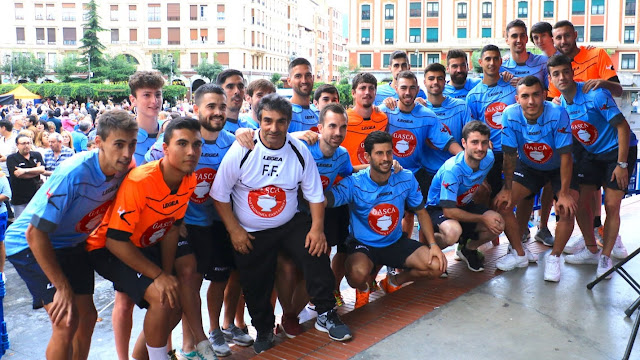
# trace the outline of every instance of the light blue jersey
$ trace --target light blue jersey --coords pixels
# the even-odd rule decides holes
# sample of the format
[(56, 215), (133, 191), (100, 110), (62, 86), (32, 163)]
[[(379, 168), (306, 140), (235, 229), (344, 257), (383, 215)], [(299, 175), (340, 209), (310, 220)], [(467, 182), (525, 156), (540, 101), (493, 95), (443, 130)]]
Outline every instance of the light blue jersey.
[(232, 134), (236, 134), (234, 133), (240, 128), (247, 128), (255, 130), (255, 129), (259, 128), (255, 126), (250, 122), (246, 121), (244, 118), (240, 117), (239, 119), (233, 119), (227, 118), (224, 127), (222, 128)]
[(358, 241), (366, 245), (374, 247), (386, 247), (396, 242), (402, 235), (402, 220), (405, 209), (416, 210), (424, 208), (424, 201), (417, 181), (411, 172), (407, 170), (402, 170), (396, 174), (392, 172), (388, 180), (384, 185), (379, 185), (370, 178), (370, 169), (367, 168), (342, 180), (327, 193), (328, 206), (337, 207), (348, 203), (350, 212), (350, 234)]
[(429, 191), (427, 203), (428, 206), (438, 206), (444, 208), (463, 207), (471, 201), (475, 192), (483, 181), (493, 166), (494, 160), (494, 156), (492, 151), (488, 148), (485, 158), (480, 161), (479, 168), (476, 172), (469, 167), (465, 161), (465, 151), (461, 152), (446, 161), (433, 178)]
[[(453, 138), (459, 144), (461, 144), (462, 133), (462, 129), (470, 120), (470, 115), (465, 100), (457, 99), (450, 97), (446, 97), (440, 106), (433, 106), (429, 101), (426, 106), (433, 111), (444, 128)], [(434, 150), (430, 155), (429, 161), (422, 161), (428, 173), (435, 174), (442, 164), (452, 156), (450, 152), (446, 151)]]
[(260, 127), (259, 126), (258, 122), (254, 120), (252, 116), (253, 112), (252, 111), (250, 112), (245, 114), (241, 114), (239, 119), (250, 126), (246, 126), (254, 129), (258, 129)]
[(571, 121), (571, 131), (573, 135), (585, 148), (589, 152), (595, 154), (605, 153), (613, 150), (618, 147), (618, 137), (617, 130), (614, 126), (625, 120), (609, 91), (605, 89), (598, 89), (590, 90), (587, 94), (583, 93), (583, 87), (584, 83), (576, 82), (577, 88), (576, 93), (570, 105), (562, 95), (560, 98), (562, 106), (565, 107)]
[(507, 82), (500, 78), (496, 84), (491, 86), (481, 83), (472, 89), (467, 96), (466, 101), (468, 107), (472, 118), (483, 122), (487, 124), (491, 131), (490, 139), (493, 144), (493, 150), (497, 152), (502, 152), (501, 142), (502, 113), (507, 106), (515, 103), (516, 89)]
[(463, 86), (458, 88), (459, 87), (452, 86), (450, 82), (445, 85), (443, 92), (443, 96), (451, 97), (457, 99), (465, 100), (468, 94), (475, 86), (481, 82), (481, 79), (477, 78), (470, 78), (468, 76)]
[(545, 100), (543, 114), (532, 125), (524, 116), (520, 104), (514, 104), (507, 107), (502, 115), (503, 126), (501, 139), (504, 152), (517, 152), (521, 162), (529, 167), (543, 171), (558, 169), (561, 164), (560, 155), (571, 152), (572, 139), (569, 119), (565, 109)]
[[(454, 141), (439, 121), (435, 113), (426, 107), (416, 103), (413, 109), (410, 113), (401, 112), (397, 106), (393, 111), (382, 105), (378, 108), (388, 116), (388, 132), (392, 135), (393, 143), (393, 155), (403, 168), (409, 170), (413, 173), (417, 172), (423, 166), (423, 162), (431, 162), (431, 154), (436, 151), (446, 151), (449, 145)], [(439, 150), (431, 148), (432, 146)]]
[(303, 141), (310, 151), (316, 163), (324, 191), (331, 189), (338, 176), (345, 177), (350, 176), (353, 172), (353, 168), (347, 151), (343, 146), (338, 147), (332, 157), (325, 157), (322, 152), (319, 145), (319, 141), (312, 145), (310, 145)]
[(310, 130), (318, 132), (318, 116), (316, 112), (309, 106), (303, 106), (296, 104), (292, 104), (292, 118), (288, 130), (289, 134), (294, 132)]
[[(374, 105), (381, 105), (385, 99), (390, 97), (398, 100), (398, 95), (395, 89), (391, 85), (391, 81), (390, 83), (384, 84), (377, 87), (375, 100), (374, 101)], [(426, 99), (427, 97), (425, 93), (421, 88), (416, 96), (421, 98)]]
[(503, 62), (500, 68), (500, 73), (506, 71), (510, 73), (515, 77), (520, 78), (530, 75), (536, 76), (542, 83), (547, 90), (549, 88), (549, 84), (547, 66), (548, 57), (545, 55), (538, 55), (527, 52), (529, 56), (525, 63), (519, 64), (508, 54), (503, 57)]
[[(144, 160), (145, 155), (151, 146), (156, 142), (158, 134), (148, 134), (144, 129), (140, 128), (138, 130), (136, 149), (134, 154), (134, 158), (136, 162), (136, 167), (146, 163), (145, 158)], [(159, 131), (159, 124), (158, 129)]]
[(8, 256), (15, 254), (29, 247), (26, 240), (25, 233), (29, 224), (44, 232), (48, 233), (49, 238), (54, 249), (73, 247), (85, 241), (93, 230), (98, 227), (118, 188), (125, 176), (126, 172), (116, 174), (107, 178), (101, 170), (98, 159), (98, 150), (78, 153), (61, 164), (47, 181), (36, 193), (22, 214), (6, 231), (5, 240), (6, 251)]

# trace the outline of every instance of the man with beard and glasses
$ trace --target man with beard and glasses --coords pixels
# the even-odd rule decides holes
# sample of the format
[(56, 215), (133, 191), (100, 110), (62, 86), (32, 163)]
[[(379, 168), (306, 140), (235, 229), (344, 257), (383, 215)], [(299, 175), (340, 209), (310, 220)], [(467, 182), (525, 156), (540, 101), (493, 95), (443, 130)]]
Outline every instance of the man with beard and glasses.
[(448, 50), (447, 57), (447, 70), (450, 75), (450, 81), (445, 86), (443, 94), (448, 97), (465, 100), (467, 95), (475, 86), (481, 82), (481, 78), (468, 78), (469, 67), (466, 53), (464, 51), (456, 49)]
[(245, 85), (243, 75), (241, 71), (233, 69), (227, 69), (218, 74), (216, 80), (216, 84), (221, 87), (222, 87), (226, 95), (227, 104), (226, 119), (224, 129), (233, 134), (235, 134), (238, 129), (243, 128), (255, 129), (256, 128), (251, 122), (244, 118), (240, 118), (240, 114), (245, 96)]

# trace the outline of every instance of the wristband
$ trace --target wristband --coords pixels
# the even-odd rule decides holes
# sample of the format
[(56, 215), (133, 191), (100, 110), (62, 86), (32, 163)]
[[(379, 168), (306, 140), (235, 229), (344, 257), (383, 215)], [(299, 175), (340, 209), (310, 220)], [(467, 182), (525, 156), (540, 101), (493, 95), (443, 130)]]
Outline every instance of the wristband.
[(161, 271), (157, 276), (153, 278), (153, 282), (154, 281), (159, 277), (162, 275), (163, 271), (161, 269)]
[(429, 245), (428, 243), (429, 247), (433, 246), (433, 245), (437, 246), (437, 243), (429, 243)]

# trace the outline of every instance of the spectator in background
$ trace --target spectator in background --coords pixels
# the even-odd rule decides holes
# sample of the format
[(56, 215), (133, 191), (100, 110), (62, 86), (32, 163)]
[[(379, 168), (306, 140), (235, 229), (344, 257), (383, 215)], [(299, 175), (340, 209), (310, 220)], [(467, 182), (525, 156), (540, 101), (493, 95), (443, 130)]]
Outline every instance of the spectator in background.
[(23, 129), (17, 134), (20, 135), (25, 135), (29, 137), (31, 139), (32, 143), (31, 149), (32, 151), (36, 151), (34, 146), (35, 140), (35, 134), (31, 131), (27, 129)]
[(46, 121), (39, 119), (36, 125), (36, 133), (44, 132), (48, 129), (48, 125)]
[(35, 134), (37, 130), (36, 125), (38, 124), (38, 120), (36, 116), (34, 115), (30, 115), (27, 117), (26, 126), (29, 130), (30, 130)]
[[(47, 123), (51, 122), (55, 125), (55, 129), (54, 131), (59, 133), (62, 126), (62, 123), (60, 119), (55, 116), (55, 112), (53, 110), (49, 110), (47, 114), (47, 120), (46, 118)], [(50, 125), (49, 129), (51, 133)]]
[(4, 273), (4, 269), (6, 253), (4, 242), (4, 237), (7, 226), (8, 220), (8, 206), (4, 204), (10, 201), (12, 195), (10, 186), (8, 178), (4, 172), (0, 172), (0, 273), (2, 273), (2, 279), (5, 279)]
[(61, 120), (63, 129), (67, 131), (72, 132), (74, 131), (74, 128), (77, 123), (75, 119), (71, 117), (69, 112), (65, 111), (62, 115)]
[(63, 130), (61, 131), (62, 139), (62, 145), (68, 148), (70, 148), (75, 154), (75, 149), (73, 145), (71, 133), (65, 130)]
[(16, 140), (15, 141), (16, 135), (12, 133), (13, 125), (10, 121), (6, 120), (0, 120), (0, 169), (6, 174), (8, 174), (7, 163), (6, 165), (7, 157), (17, 151)]
[(88, 136), (86, 135), (89, 133), (91, 126), (91, 122), (88, 120), (81, 120), (78, 124), (78, 130), (71, 133), (72, 138), (72, 142), (73, 148), (77, 151), (75, 152), (87, 151)]
[(59, 165), (61, 163), (68, 158), (74, 155), (73, 150), (67, 147), (63, 146), (63, 140), (62, 135), (57, 133), (53, 133), (49, 135), (49, 139), (50, 149), (45, 152), (44, 161), (45, 170), (44, 175), (49, 177), (53, 172)]
[(49, 133), (47, 132), (40, 132), (36, 134), (35, 143), (35, 150), (41, 153), (41, 154), (44, 159), (44, 155), (46, 151), (50, 148), (49, 139)]
[(25, 135), (18, 135), (16, 138), (16, 143), (19, 151), (7, 157), (7, 166), (10, 177), (10, 185), (13, 196), (11, 202), (13, 204), (15, 212), (15, 218), (18, 218), (40, 186), (40, 175), (45, 172), (44, 162), (42, 156), (39, 152), (30, 150), (32, 143), (31, 139)]
[(48, 131), (51, 135), (53, 133), (57, 133), (56, 128), (56, 126), (54, 122), (50, 121), (48, 121), (47, 124)]
[(87, 144), (87, 151), (91, 151), (95, 149), (96, 149), (96, 144), (94, 140), (89, 140)]
[(17, 135), (23, 128), (24, 126), (24, 119), (23, 115), (20, 114), (12, 116), (11, 120), (13, 124), (13, 133)]

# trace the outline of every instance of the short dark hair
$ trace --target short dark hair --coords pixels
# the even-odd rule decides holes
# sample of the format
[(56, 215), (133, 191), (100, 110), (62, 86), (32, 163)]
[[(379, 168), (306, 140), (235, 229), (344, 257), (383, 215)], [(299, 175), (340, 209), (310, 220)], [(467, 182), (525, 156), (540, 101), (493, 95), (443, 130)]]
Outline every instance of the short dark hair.
[(374, 85), (377, 90), (377, 80), (373, 74), (365, 72), (361, 72), (354, 76), (354, 78), (352, 82), (352, 90), (356, 89), (360, 83), (366, 83)]
[(508, 34), (509, 30), (515, 27), (520, 27), (524, 28), (526, 34), (527, 28), (527, 27), (525, 23), (521, 20), (519, 18), (508, 23), (506, 27), (506, 31), (505, 35)]
[(467, 60), (468, 62), (468, 57), (466, 53), (464, 51), (457, 49), (452, 49), (447, 52), (446, 60), (447, 58), (447, 64), (449, 64), (449, 62), (451, 59), (460, 58), (464, 58), (466, 62)]
[(537, 84), (541, 87), (541, 90), (544, 90), (544, 86), (538, 77), (537, 77), (533, 75), (528, 75), (522, 78), (517, 82), (516, 91), (517, 92), (520, 86), (523, 85), (529, 87), (533, 86)]
[(530, 38), (533, 43), (533, 34), (541, 34), (546, 33), (550, 35), (552, 38), (552, 30), (553, 28), (551, 24), (547, 22), (538, 22), (531, 27), (530, 34)]
[(563, 27), (567, 27), (567, 26), (571, 28), (571, 31), (575, 32), (575, 28), (573, 24), (568, 20), (563, 20), (556, 22), (553, 27), (553, 29), (557, 29)]
[(305, 65), (309, 67), (311, 70), (311, 64), (307, 59), (300, 57), (298, 58), (296, 58), (291, 61), (288, 66), (288, 73), (290, 73), (291, 72), (293, 68), (299, 65)]
[(195, 92), (194, 97), (194, 101), (195, 105), (200, 106), (202, 98), (205, 94), (212, 93), (222, 95), (226, 97), (224, 90), (218, 85), (213, 83), (208, 83), (200, 86)]
[(364, 141), (364, 149), (366, 153), (371, 154), (372, 151), (375, 144), (392, 143), (392, 136), (387, 132), (376, 130), (367, 135)]
[(117, 109), (107, 111), (100, 115), (100, 119), (97, 125), (96, 135), (100, 137), (103, 141), (107, 139), (110, 134), (117, 130), (122, 130), (126, 132), (138, 132), (138, 125), (132, 114), (127, 111), (118, 109)]
[(52, 110), (48, 110), (47, 115), (50, 118), (55, 117), (55, 112)]
[(185, 117), (181, 117), (177, 119), (172, 119), (171, 122), (167, 126), (164, 133), (164, 143), (169, 145), (175, 129), (176, 130), (185, 129), (193, 131), (198, 131), (199, 133), (201, 127), (198, 121), (192, 118)]
[(324, 119), (325, 117), (327, 112), (331, 112), (345, 117), (345, 119), (348, 119), (348, 115), (347, 115), (346, 111), (342, 105), (338, 103), (330, 103), (332, 104), (327, 104), (321, 111), (319, 115), (319, 124), (324, 124)]
[(13, 130), (13, 124), (8, 120), (0, 120), (0, 127), (4, 127), (6, 131), (10, 131), (9, 132)]
[(490, 44), (486, 44), (482, 49), (480, 55), (481, 57), (481, 59), (485, 52), (490, 51), (494, 51), (499, 53), (500, 55), (500, 50), (496, 45)]
[(339, 93), (337, 89), (334, 85), (330, 84), (321, 84), (314, 92), (314, 100), (318, 102), (320, 98), (322, 93), (336, 94), (339, 98)]
[(42, 119), (39, 119), (37, 124), (42, 124), (46, 130), (48, 127), (47, 121)]
[(137, 71), (129, 77), (128, 83), (130, 90), (132, 96), (136, 97), (136, 93), (138, 89), (145, 88), (161, 89), (164, 85), (164, 80), (160, 72), (156, 71)]
[(476, 120), (472, 120), (465, 125), (462, 130), (462, 138), (467, 140), (470, 133), (474, 132), (478, 132), (482, 135), (489, 137), (490, 135), (490, 128), (483, 122)]
[(253, 81), (247, 86), (246, 90), (246, 94), (252, 97), (254, 93), (255, 92), (259, 90), (268, 91), (266, 92), (272, 93), (276, 92), (276, 87), (269, 80), (263, 79), (258, 79)]
[(432, 63), (427, 66), (424, 71), (424, 75), (428, 74), (426, 73), (429, 72), (442, 72), (446, 77), (446, 69), (442, 64), (438, 63)]
[(82, 121), (78, 122), (78, 128), (80, 131), (85, 132), (90, 129), (91, 125), (91, 121), (89, 120), (80, 120)]
[(27, 117), (29, 123), (34, 126), (36, 125), (38, 121), (38, 117), (37, 116), (32, 114)]
[(554, 67), (564, 65), (568, 65), (571, 69), (572, 67), (572, 62), (570, 58), (565, 55), (561, 54), (557, 54), (550, 57), (547, 62), (547, 69), (550, 75), (550, 71), (551, 67)]
[(407, 79), (415, 80), (417, 83), (417, 78), (415, 74), (410, 70), (405, 70), (398, 73), (396, 81), (402, 78)]
[(408, 57), (406, 52), (400, 50), (396, 50), (390, 54), (389, 60), (389, 64), (391, 64), (392, 60), (397, 59), (403, 58), (407, 60), (408, 60)]
[(31, 141), (32, 140), (30, 136), (29, 136), (24, 133), (19, 133), (16, 137), (15, 142), (16, 140), (16, 145), (18, 145), (20, 139), (24, 137), (28, 138)]
[(276, 93), (272, 93), (267, 95), (262, 98), (258, 104), (256, 113), (258, 118), (259, 123), (262, 119), (262, 114), (263, 110), (274, 111), (279, 112), (287, 118), (287, 121), (291, 121), (292, 117), (292, 108), (291, 104), (287, 99), (280, 95)]
[(222, 86), (226, 80), (228, 78), (232, 76), (240, 76), (244, 81), (244, 77), (242, 72), (238, 70), (234, 69), (226, 69), (219, 73), (216, 79), (216, 84)]

